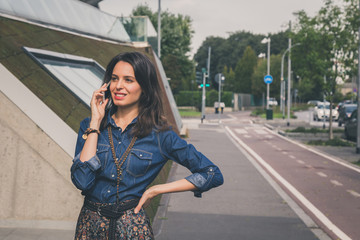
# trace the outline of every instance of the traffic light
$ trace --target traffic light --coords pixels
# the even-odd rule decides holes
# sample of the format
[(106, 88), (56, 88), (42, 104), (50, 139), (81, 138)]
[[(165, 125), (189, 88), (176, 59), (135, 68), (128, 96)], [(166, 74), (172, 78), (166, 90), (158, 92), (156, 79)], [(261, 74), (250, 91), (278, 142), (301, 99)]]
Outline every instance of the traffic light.
[(196, 71), (196, 83), (200, 85), (200, 83), (201, 85), (203, 81), (202, 77), (202, 75), (203, 77), (202, 72), (200, 72)]

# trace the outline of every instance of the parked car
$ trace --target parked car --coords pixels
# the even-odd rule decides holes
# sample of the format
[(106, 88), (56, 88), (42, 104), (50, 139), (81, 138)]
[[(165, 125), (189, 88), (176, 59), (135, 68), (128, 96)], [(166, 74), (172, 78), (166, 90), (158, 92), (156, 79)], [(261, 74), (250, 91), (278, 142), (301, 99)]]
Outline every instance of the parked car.
[(269, 98), (269, 106), (277, 106), (278, 104), (277, 100), (274, 98)]
[(357, 137), (357, 109), (353, 111), (350, 117), (346, 123), (345, 124), (344, 132), (345, 134), (346, 139), (351, 140), (355, 140)]
[(318, 102), (316, 106), (314, 107), (313, 114), (313, 120), (315, 121), (319, 121), (324, 119), (325, 117), (325, 120), (328, 120), (330, 116), (330, 103), (328, 102)]
[(338, 126), (342, 126), (350, 117), (352, 113), (356, 108), (357, 110), (357, 104), (345, 104), (341, 106), (339, 111)]

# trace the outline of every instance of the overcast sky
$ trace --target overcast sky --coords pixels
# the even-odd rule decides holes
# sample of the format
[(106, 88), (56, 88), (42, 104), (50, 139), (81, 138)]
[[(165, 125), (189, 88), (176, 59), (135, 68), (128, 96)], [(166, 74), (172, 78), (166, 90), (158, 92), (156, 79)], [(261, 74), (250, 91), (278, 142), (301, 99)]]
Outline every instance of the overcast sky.
[[(161, 10), (167, 10), (174, 14), (189, 15), (193, 21), (192, 26), (195, 31), (192, 42), (192, 53), (195, 53), (207, 36), (213, 36), (228, 37), (229, 33), (244, 30), (254, 33), (263, 33), (261, 34), (274, 33), (286, 29), (290, 20), (294, 21), (293, 11), (305, 10), (309, 15), (314, 16), (317, 11), (324, 5), (323, 0), (161, 0)], [(111, 14), (119, 16), (129, 16), (134, 8), (139, 4), (147, 3), (153, 12), (156, 12), (158, 8), (158, 0), (149, 0), (145, 1), (139, 0), (103, 0), (100, 4), (100, 9)]]

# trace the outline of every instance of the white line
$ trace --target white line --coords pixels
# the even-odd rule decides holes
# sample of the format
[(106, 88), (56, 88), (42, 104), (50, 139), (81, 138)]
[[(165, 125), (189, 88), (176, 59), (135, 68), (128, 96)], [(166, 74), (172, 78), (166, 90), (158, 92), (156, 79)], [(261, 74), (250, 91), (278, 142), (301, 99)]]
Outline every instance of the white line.
[(283, 150), (282, 154), (287, 155), (288, 153), (284, 151)]
[(331, 180), (330, 182), (334, 185), (339, 186), (343, 186), (343, 184), (335, 180)]
[(251, 136), (249, 135), (244, 135), (245, 138), (251, 138)]
[(234, 130), (239, 134), (247, 134), (248, 132), (244, 129), (238, 128)]
[(248, 152), (266, 169), (270, 172), (272, 176), (278, 180), (286, 188), (305, 206), (331, 231), (338, 237), (343, 240), (347, 240), (347, 239), (351, 240), (352, 239), (348, 236), (335, 225), (319, 210), (308, 200), (293, 186), (288, 182), (278, 173), (267, 163), (255, 152), (243, 142), (226, 126), (224, 127), (234, 139)]
[(360, 197), (360, 194), (355, 191), (351, 190), (347, 190), (347, 192), (348, 192), (355, 197)]
[(300, 143), (283, 136), (278, 133), (272, 131), (268, 129), (266, 130), (270, 132), (275, 135), (276, 135), (285, 140), (301, 147), (318, 155), (328, 159), (334, 162), (360, 173), (360, 168), (349, 164), (350, 163), (344, 162), (327, 155), (317, 151), (317, 150), (311, 148), (304, 145)]
[(301, 160), (297, 160), (297, 162), (301, 164), (305, 164), (305, 162)]
[(295, 159), (296, 159), (296, 157), (292, 155), (289, 155), (290, 158)]
[(325, 173), (321, 172), (317, 172), (318, 175), (322, 177), (327, 177), (327, 175)]

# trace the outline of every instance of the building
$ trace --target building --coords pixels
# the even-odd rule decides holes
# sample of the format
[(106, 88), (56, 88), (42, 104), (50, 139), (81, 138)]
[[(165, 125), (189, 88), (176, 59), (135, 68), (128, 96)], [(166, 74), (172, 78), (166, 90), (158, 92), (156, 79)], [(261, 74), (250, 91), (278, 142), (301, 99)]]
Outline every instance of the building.
[[(162, 88), (167, 118), (177, 130), (181, 128), (181, 120), (161, 63), (148, 42), (133, 42), (121, 19), (102, 12), (98, 9), (82, 2), (73, 0), (46, 0), (5, 0), (0, 2), (0, 72), (1, 76), (0, 97), (0, 139), (1, 143), (0, 194), (0, 227), (9, 227), (15, 226), (49, 228), (64, 228), (73, 229), (82, 203), (82, 196), (70, 181), (70, 168), (74, 153), (76, 139), (80, 121), (90, 115), (89, 98), (94, 90), (100, 85), (104, 69), (111, 58), (120, 52), (137, 51), (144, 53), (155, 63)], [(155, 181), (160, 182), (166, 181), (170, 164), (166, 166)], [(146, 211), (153, 216), (157, 208), (155, 204)]]

